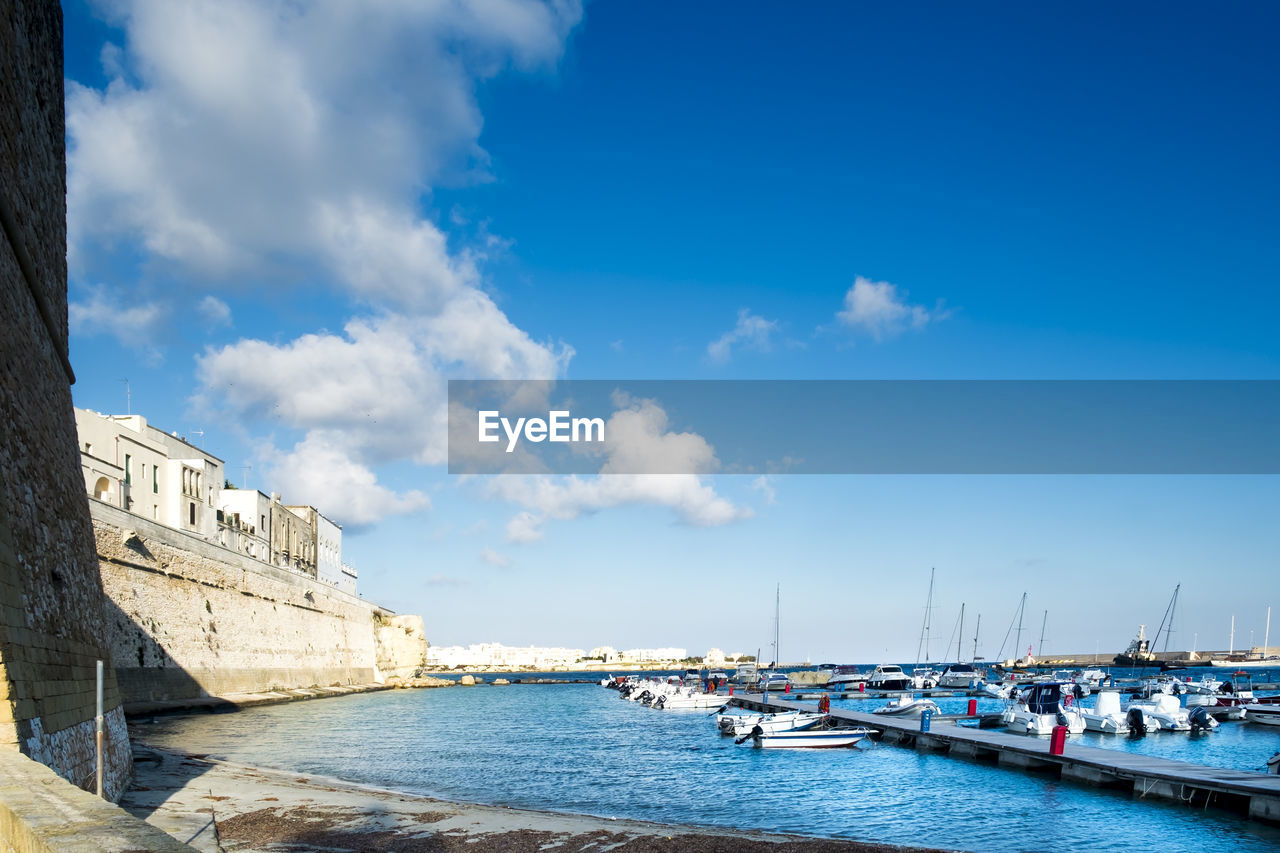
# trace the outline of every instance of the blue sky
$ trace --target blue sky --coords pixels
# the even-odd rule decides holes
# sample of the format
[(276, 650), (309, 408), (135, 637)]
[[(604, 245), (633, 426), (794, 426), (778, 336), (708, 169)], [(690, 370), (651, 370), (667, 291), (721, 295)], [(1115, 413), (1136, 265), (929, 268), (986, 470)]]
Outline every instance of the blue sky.
[(77, 405), (119, 413), (128, 377), (135, 411), (226, 458), (231, 479), (312, 502), (346, 525), (345, 549), (370, 599), (426, 617), (431, 642), (754, 650), (771, 638), (774, 583), (783, 584), (783, 658), (913, 659), (931, 565), (938, 569), (934, 634), (943, 643), (961, 603), (984, 616), (980, 652), (994, 657), (1022, 590), (1034, 615), (1049, 610), (1047, 651), (1118, 651), (1141, 622), (1157, 623), (1175, 583), (1185, 584), (1175, 645), (1225, 648), (1232, 613), (1241, 645), (1279, 599), (1275, 477), (719, 477), (659, 484), (459, 481), (443, 472), (441, 395), (445, 378), (1280, 378), (1276, 335), (1280, 119), (1273, 107), (1280, 66), (1271, 43), (1280, 12), (1265, 4), (1088, 7), (812, 4), (783, 14), (772, 4), (497, 3), (354, 11), (322, 5), (91, 3), (65, 1), (68, 96), (70, 290)]

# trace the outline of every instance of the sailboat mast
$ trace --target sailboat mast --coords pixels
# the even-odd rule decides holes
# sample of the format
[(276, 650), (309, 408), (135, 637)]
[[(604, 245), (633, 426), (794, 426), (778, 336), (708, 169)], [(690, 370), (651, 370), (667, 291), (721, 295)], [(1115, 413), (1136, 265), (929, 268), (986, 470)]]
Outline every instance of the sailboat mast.
[(980, 626), (981, 614), (979, 614), (977, 620), (977, 624), (975, 628), (974, 646), (973, 653), (971, 660), (976, 662), (977, 658), (976, 650), (977, 651)]
[(1230, 624), (1229, 647), (1229, 654), (1234, 654), (1234, 614), (1232, 614)]
[(956, 661), (961, 662), (961, 646), (963, 634), (963, 629), (965, 605), (962, 601), (962, 608), (961, 606), (959, 627), (957, 631), (957, 644)]
[(1262, 654), (1264, 658), (1269, 655), (1269, 629), (1270, 623), (1271, 607), (1268, 606), (1265, 626), (1264, 641), (1264, 645)]
[(1027, 594), (1025, 591), (1021, 598), (1018, 616), (1018, 621), (1017, 632), (1015, 638), (1015, 648), (1014, 646), (1015, 660), (1020, 646), (1020, 641), (1022, 630), (1022, 625)]
[(776, 589), (775, 602), (775, 621), (774, 640), (773, 644), (774, 650), (774, 664), (775, 670), (780, 664), (779, 633), (780, 599), (780, 584), (778, 584)]
[(930, 624), (932, 593), (934, 582), (934, 576), (936, 569), (931, 568), (929, 588), (920, 641), (918, 644), (916, 664), (921, 664), (921, 650), (923, 649), (925, 657), (924, 659), (927, 663), (928, 657), (928, 633), (930, 629)]
[(1044, 650), (1043, 652), (1045, 630), (1047, 622), (1047, 610), (1046, 608), (1042, 621), (1042, 628), (1039, 643), (1037, 646), (1037, 651), (1041, 657), (1044, 657)]

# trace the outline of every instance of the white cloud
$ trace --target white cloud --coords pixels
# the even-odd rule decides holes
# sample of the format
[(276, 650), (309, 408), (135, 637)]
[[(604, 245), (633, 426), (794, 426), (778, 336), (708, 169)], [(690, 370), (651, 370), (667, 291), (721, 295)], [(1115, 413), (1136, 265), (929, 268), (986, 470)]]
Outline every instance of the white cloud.
[(498, 553), (491, 548), (486, 547), (481, 550), (479, 555), (481, 560), (490, 565), (500, 568), (508, 568), (511, 564), (510, 559), (505, 556)]
[(723, 363), (730, 359), (734, 346), (766, 352), (772, 348), (770, 337), (777, 328), (777, 323), (752, 314), (745, 307), (739, 311), (735, 327), (707, 346), (707, 354), (714, 362)]
[(231, 310), (227, 303), (212, 295), (206, 295), (198, 304), (197, 309), (210, 325), (219, 326), (231, 325), (232, 315)]
[(883, 281), (877, 282), (858, 276), (844, 298), (844, 308), (836, 314), (840, 322), (854, 330), (867, 334), (877, 341), (899, 334), (908, 329), (920, 329), (932, 322), (937, 322), (950, 315), (940, 302), (931, 310), (907, 302), (907, 293), (898, 289), (893, 283)]
[[(549, 519), (570, 520), (606, 509), (629, 505), (648, 504), (669, 507), (683, 523), (701, 527), (719, 526), (751, 517), (751, 509), (738, 506), (721, 496), (698, 476), (719, 467), (713, 448), (700, 436), (693, 433), (675, 433), (669, 430), (666, 412), (653, 400), (636, 400), (623, 395), (614, 395), (614, 403), (620, 408), (608, 419), (604, 433), (610, 437), (599, 477), (563, 477), (508, 475), (485, 478), (482, 488), (487, 495), (521, 505), (526, 508), (509, 521), (506, 530), (508, 541), (525, 544), (543, 538), (543, 526)], [(670, 471), (674, 468), (689, 472), (678, 474), (654, 474), (645, 471)]]
[(97, 286), (88, 289), (87, 299), (68, 303), (68, 320), (71, 333), (77, 337), (110, 336), (126, 347), (142, 352), (152, 362), (162, 359), (156, 341), (167, 314), (164, 306), (152, 301), (138, 302), (136, 295)]
[(326, 514), (345, 527), (358, 528), (369, 525), (387, 516), (424, 510), (430, 507), (430, 499), (416, 489), (399, 494), (379, 484), (372, 470), (356, 461), (343, 445), (344, 435), (313, 430), (290, 451), (283, 453), (271, 447), (264, 452), (265, 475), (273, 490), (281, 493), (288, 502), (322, 507)]
[(772, 484), (768, 475), (761, 475), (752, 481), (752, 488), (761, 493), (764, 497), (766, 504), (771, 505), (776, 505), (776, 491)]

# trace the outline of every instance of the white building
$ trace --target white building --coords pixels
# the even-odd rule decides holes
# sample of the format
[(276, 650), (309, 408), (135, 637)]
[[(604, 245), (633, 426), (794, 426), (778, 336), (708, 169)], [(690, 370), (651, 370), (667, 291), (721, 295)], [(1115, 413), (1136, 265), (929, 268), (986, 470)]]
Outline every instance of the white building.
[(526, 668), (547, 669), (574, 665), (584, 657), (584, 650), (552, 647), (509, 647), (496, 643), (483, 643), (466, 646), (429, 646), (427, 653), (427, 665), (442, 667), (485, 667), (498, 670)]
[(722, 650), (718, 648), (710, 648), (707, 652), (703, 660), (704, 664), (711, 667), (720, 667), (724, 665), (726, 657)]
[(605, 663), (610, 663), (619, 659), (619, 653), (615, 648), (606, 646), (592, 649), (586, 657), (599, 660)]
[(284, 506), (276, 495), (269, 496), (256, 490), (226, 488), (224, 461), (200, 449), (174, 433), (167, 433), (149, 425), (142, 415), (106, 415), (76, 407), (75, 414), (86, 492), (93, 498), (164, 525), (187, 532), (257, 560), (318, 578), (354, 595), (356, 590), (357, 571), (342, 561), (341, 527), (311, 506)]
[(658, 648), (656, 649), (636, 649), (626, 650), (621, 653), (622, 660), (641, 663), (650, 662), (677, 662), (688, 658), (687, 650), (682, 648)]

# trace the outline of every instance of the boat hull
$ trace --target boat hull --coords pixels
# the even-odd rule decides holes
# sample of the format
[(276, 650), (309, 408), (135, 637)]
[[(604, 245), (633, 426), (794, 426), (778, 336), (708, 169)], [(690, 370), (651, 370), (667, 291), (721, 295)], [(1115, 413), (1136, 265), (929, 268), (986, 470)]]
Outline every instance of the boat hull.
[(846, 748), (854, 746), (869, 735), (870, 729), (828, 729), (827, 730), (793, 731), (757, 735), (753, 738), (755, 747), (765, 749), (795, 749)]
[(1270, 704), (1251, 704), (1244, 707), (1246, 721), (1271, 726), (1280, 726), (1280, 705)]

